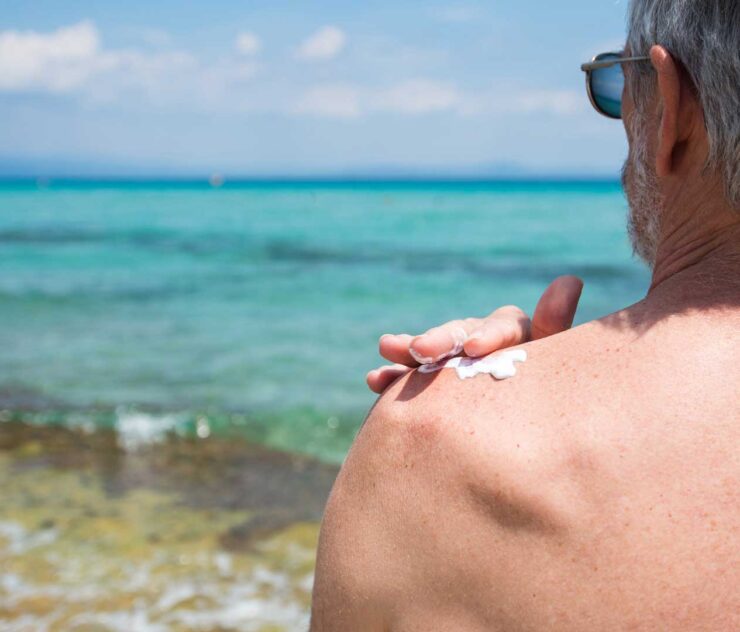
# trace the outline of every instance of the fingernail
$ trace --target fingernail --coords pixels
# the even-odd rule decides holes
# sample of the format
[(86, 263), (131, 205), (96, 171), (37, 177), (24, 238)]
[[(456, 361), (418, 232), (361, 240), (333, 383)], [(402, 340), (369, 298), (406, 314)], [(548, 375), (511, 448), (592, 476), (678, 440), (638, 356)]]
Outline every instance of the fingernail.
[(432, 363), (435, 359), (431, 357), (420, 355), (413, 347), (409, 347), (409, 352), (415, 361), (423, 365)]
[(465, 343), (468, 338), (467, 333), (463, 328), (458, 328), (453, 331), (452, 334), (454, 345), (454, 347), (451, 353), (453, 355), (458, 355), (463, 349)]

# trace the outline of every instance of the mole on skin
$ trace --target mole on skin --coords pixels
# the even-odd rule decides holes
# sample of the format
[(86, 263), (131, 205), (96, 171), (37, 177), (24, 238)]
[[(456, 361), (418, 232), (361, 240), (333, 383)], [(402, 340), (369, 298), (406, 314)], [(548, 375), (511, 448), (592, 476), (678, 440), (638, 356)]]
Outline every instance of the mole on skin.
[(495, 353), (482, 358), (456, 357), (444, 362), (423, 365), (417, 370), (421, 373), (433, 373), (447, 368), (454, 369), (461, 380), (472, 378), (482, 374), (490, 374), (497, 380), (504, 380), (515, 376), (517, 372), (515, 362), (526, 362), (528, 353), (522, 348)]

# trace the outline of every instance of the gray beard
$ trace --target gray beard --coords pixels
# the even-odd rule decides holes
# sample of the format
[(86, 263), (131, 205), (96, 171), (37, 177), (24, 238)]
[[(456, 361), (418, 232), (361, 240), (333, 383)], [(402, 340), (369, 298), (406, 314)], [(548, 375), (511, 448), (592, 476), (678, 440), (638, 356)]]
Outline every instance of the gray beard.
[(657, 175), (650, 159), (648, 148), (648, 131), (645, 117), (635, 112), (628, 121), (631, 137), (629, 153), (622, 170), (622, 182), (629, 206), (628, 231), (634, 253), (653, 269), (655, 265), (661, 230), (661, 222), (664, 211), (664, 200), (659, 189)]

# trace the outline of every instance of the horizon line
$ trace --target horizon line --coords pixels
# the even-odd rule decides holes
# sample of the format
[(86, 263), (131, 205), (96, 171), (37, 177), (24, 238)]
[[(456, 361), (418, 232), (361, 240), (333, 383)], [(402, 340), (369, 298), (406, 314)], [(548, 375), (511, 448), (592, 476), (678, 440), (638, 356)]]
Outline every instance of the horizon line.
[(154, 173), (150, 175), (97, 174), (93, 175), (51, 175), (47, 174), (33, 175), (0, 175), (0, 183), (32, 183), (46, 186), (56, 183), (159, 183), (206, 184), (216, 188), (230, 184), (273, 183), (430, 183), (538, 183), (542, 182), (565, 183), (620, 183), (620, 178), (616, 175), (595, 173), (571, 174), (556, 173), (496, 174), (406, 174), (348, 174), (344, 173), (330, 174), (282, 174), (258, 175), (231, 175), (227, 173), (176, 175)]

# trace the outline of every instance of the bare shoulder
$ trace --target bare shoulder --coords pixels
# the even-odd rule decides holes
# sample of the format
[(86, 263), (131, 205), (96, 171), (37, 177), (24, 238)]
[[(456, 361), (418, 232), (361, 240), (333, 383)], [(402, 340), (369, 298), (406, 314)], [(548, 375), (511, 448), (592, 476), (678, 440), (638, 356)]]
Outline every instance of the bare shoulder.
[[(549, 369), (538, 365), (538, 358), (550, 357), (544, 344), (529, 347), (530, 358), (514, 379), (498, 382), (487, 376), (461, 381), (452, 370), (430, 375), (414, 373), (397, 382), (376, 404), (359, 434), (336, 483), (325, 514), (318, 559), (314, 608), (315, 630), (451, 629), (458, 630), (522, 629), (518, 612), (522, 604), (511, 598), (510, 583), (514, 569), (523, 578), (529, 574), (521, 560), (525, 542), (533, 561), (546, 542), (563, 543), (579, 520), (586, 490), (579, 489), (579, 479), (594, 478), (595, 460), (570, 441), (569, 416), (578, 405), (554, 384)], [(565, 381), (574, 379), (571, 373), (577, 352), (553, 368)]]
[[(528, 357), (511, 380), (497, 381), (486, 375), (461, 381), (451, 369), (427, 376), (415, 372), (398, 381), (379, 401), (366, 422), (367, 438), (388, 432), (406, 441), (396, 443), (400, 447), (411, 441), (426, 454), (437, 444), (467, 457), (466, 461), (479, 465), (474, 458), (480, 451), (483, 463), (497, 463), (496, 456), (513, 465), (519, 464), (518, 454), (528, 462), (534, 460), (541, 467), (587, 466), (623, 468), (632, 454), (647, 467), (689, 449), (694, 459), (705, 447), (715, 457), (726, 457), (729, 465), (737, 463), (723, 445), (740, 430), (740, 402), (736, 396), (740, 378), (740, 338), (737, 334), (737, 321), (718, 326), (717, 321), (701, 317), (670, 320), (645, 328), (628, 325), (630, 314), (622, 313), (525, 346)], [(591, 467), (587, 473), (591, 480), (595, 473)]]
[(738, 605), (733, 587), (737, 578), (738, 464), (733, 446), (737, 445), (740, 412), (732, 383), (737, 384), (737, 349), (717, 340), (717, 332), (696, 332), (689, 343), (670, 329), (637, 333), (595, 323), (526, 347), (530, 357), (514, 379), (498, 382), (487, 376), (461, 381), (452, 370), (430, 375), (410, 374), (394, 385), (376, 404), (349, 454), (327, 508), (318, 561), (315, 612), (331, 612), (339, 627), (321, 626), (315, 629), (580, 629), (664, 626), (693, 629), (727, 626)]
[(527, 353), (527, 361), (517, 365), (517, 376), (499, 381), (486, 374), (462, 381), (453, 369), (431, 374), (412, 373), (399, 380), (380, 399), (369, 416), (355, 446), (358, 455), (366, 444), (393, 441), (382, 452), (383, 456), (401, 461), (422, 460), (439, 471), (448, 466), (461, 483), (464, 476), (479, 486), (486, 480), (493, 487), (502, 483), (510, 489), (521, 487), (544, 495), (564, 475), (585, 475), (592, 482), (596, 467), (608, 467), (608, 453), (614, 445), (612, 432), (618, 425), (611, 419), (605, 424), (604, 410), (622, 410), (621, 387), (615, 384), (615, 376), (623, 371), (627, 379), (618, 378), (618, 382), (629, 381), (629, 347), (621, 334), (612, 335), (590, 326), (523, 346)]

